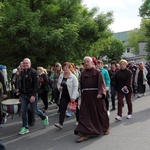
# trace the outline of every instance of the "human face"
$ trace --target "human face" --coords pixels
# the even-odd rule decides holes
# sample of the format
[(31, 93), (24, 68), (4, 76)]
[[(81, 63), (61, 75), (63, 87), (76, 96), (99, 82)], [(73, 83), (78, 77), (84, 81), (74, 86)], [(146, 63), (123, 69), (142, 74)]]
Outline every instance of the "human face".
[(37, 71), (38, 74), (40, 75), (42, 72), (42, 70), (38, 68)]
[(116, 65), (114, 64), (112, 64), (111, 67), (111, 69), (116, 69)]
[(56, 65), (55, 67), (58, 72), (61, 68), (61, 66), (60, 65)]
[(99, 61), (98, 60), (97, 67), (98, 68), (102, 68), (103, 66), (103, 62)]
[(84, 59), (84, 67), (85, 69), (89, 69), (93, 67), (92, 61), (88, 58)]
[(123, 69), (121, 70), (125, 69), (127, 64), (125, 62), (121, 62), (120, 65), (120, 69)]
[(69, 73), (70, 71), (70, 69), (67, 65), (63, 67), (64, 74), (65, 73)]
[(26, 59), (23, 60), (23, 68), (26, 70), (30, 68), (31, 68), (31, 64), (30, 60), (26, 58)]

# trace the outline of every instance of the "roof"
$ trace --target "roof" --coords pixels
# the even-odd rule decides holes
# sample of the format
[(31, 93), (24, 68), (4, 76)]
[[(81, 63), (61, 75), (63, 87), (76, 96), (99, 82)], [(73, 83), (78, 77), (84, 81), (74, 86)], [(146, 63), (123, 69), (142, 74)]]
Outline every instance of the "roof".
[(133, 31), (131, 29), (130, 31), (126, 31), (122, 32), (114, 33), (114, 37), (118, 39), (122, 42), (125, 42), (129, 35), (128, 36), (129, 32)]

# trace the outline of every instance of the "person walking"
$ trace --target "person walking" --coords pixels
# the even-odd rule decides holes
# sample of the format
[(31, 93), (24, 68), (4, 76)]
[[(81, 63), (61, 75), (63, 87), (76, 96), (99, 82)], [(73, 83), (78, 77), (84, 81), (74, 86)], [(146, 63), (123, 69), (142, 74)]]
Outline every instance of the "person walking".
[(29, 58), (25, 58), (23, 61), (23, 70), (20, 75), (19, 86), (20, 100), (21, 104), (22, 120), (22, 127), (19, 133), (17, 134), (22, 135), (28, 133), (29, 133), (28, 124), (27, 110), (29, 103), (30, 105), (32, 110), (34, 110), (34, 113), (38, 115), (43, 121), (44, 127), (48, 126), (49, 124), (48, 120), (48, 116), (45, 115), (42, 111), (38, 109), (37, 103), (38, 99), (38, 76), (36, 70), (35, 71), (32, 67), (31, 69), (31, 62)]
[(106, 85), (106, 91), (107, 89), (105, 100), (106, 105), (107, 109), (108, 116), (109, 114), (110, 116), (109, 105), (109, 97), (110, 83), (110, 77), (108, 72), (105, 68), (104, 70), (104, 65), (102, 60), (98, 60), (97, 64), (97, 68), (99, 68), (101, 72), (101, 73)]
[(63, 126), (65, 115), (66, 110), (69, 102), (72, 101), (70, 102), (75, 102), (78, 97), (79, 97), (78, 86), (78, 81), (76, 76), (71, 72), (70, 67), (71, 69), (71, 64), (69, 62), (65, 62), (63, 66), (63, 70), (64, 72), (60, 75), (58, 80), (57, 87), (60, 92), (60, 108), (59, 123), (56, 123), (55, 126), (60, 129), (64, 128), (63, 127)]
[(81, 86), (81, 103), (79, 115), (79, 123), (75, 130), (74, 131), (75, 134), (79, 136), (76, 140), (76, 142), (82, 142), (88, 139), (90, 136), (95, 135), (105, 135), (109, 134), (109, 118), (107, 113), (106, 102), (105, 104), (106, 88), (105, 83), (100, 71), (93, 66), (92, 58), (88, 56), (84, 57), (84, 69), (81, 73), (81, 82), (80, 80)]
[(118, 110), (117, 115), (115, 119), (118, 121), (121, 121), (122, 119), (122, 113), (123, 99), (125, 96), (127, 104), (128, 108), (128, 112), (127, 119), (133, 118), (132, 117), (132, 103), (131, 99), (132, 93), (132, 74), (130, 70), (126, 68), (127, 64), (127, 61), (123, 59), (121, 59), (119, 63), (120, 65), (120, 69), (116, 72), (115, 77), (115, 88), (117, 92), (118, 106)]
[(135, 82), (138, 87), (138, 94), (139, 92), (138, 98), (142, 97), (143, 96), (144, 96), (146, 90), (147, 78), (148, 71), (147, 70), (144, 66), (143, 62), (142, 62), (138, 64), (140, 65), (139, 66), (136, 72), (135, 77)]
[(115, 76), (116, 72), (120, 69), (117, 68), (117, 65), (115, 61), (112, 61), (111, 63), (111, 67), (109, 71), (108, 69), (108, 71), (110, 78), (110, 86), (111, 98), (112, 106), (111, 111), (117, 110), (116, 109), (115, 98), (116, 94), (115, 87)]
[(48, 110), (48, 94), (49, 90), (48, 85), (49, 87), (48, 83), (49, 85), (48, 81), (48, 77), (47, 74), (44, 73), (43, 67), (37, 67), (37, 72), (39, 76), (39, 87), (38, 98), (41, 98), (43, 102), (44, 106), (44, 108), (43, 112), (46, 113)]

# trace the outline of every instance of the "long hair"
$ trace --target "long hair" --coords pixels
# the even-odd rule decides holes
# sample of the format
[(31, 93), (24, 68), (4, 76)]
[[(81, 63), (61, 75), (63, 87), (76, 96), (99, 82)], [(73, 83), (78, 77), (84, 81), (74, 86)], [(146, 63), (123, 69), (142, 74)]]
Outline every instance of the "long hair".
[[(59, 63), (55, 63), (54, 74), (56, 76), (60, 75), (63, 71), (62, 69), (62, 65)], [(57, 67), (60, 66), (60, 69), (58, 71)]]

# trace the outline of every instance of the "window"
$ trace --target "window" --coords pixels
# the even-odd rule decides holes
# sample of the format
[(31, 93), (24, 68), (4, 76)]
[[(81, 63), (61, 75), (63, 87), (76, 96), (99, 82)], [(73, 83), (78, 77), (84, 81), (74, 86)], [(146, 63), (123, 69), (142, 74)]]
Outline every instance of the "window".
[(127, 53), (130, 53), (130, 48), (128, 48), (126, 49)]

